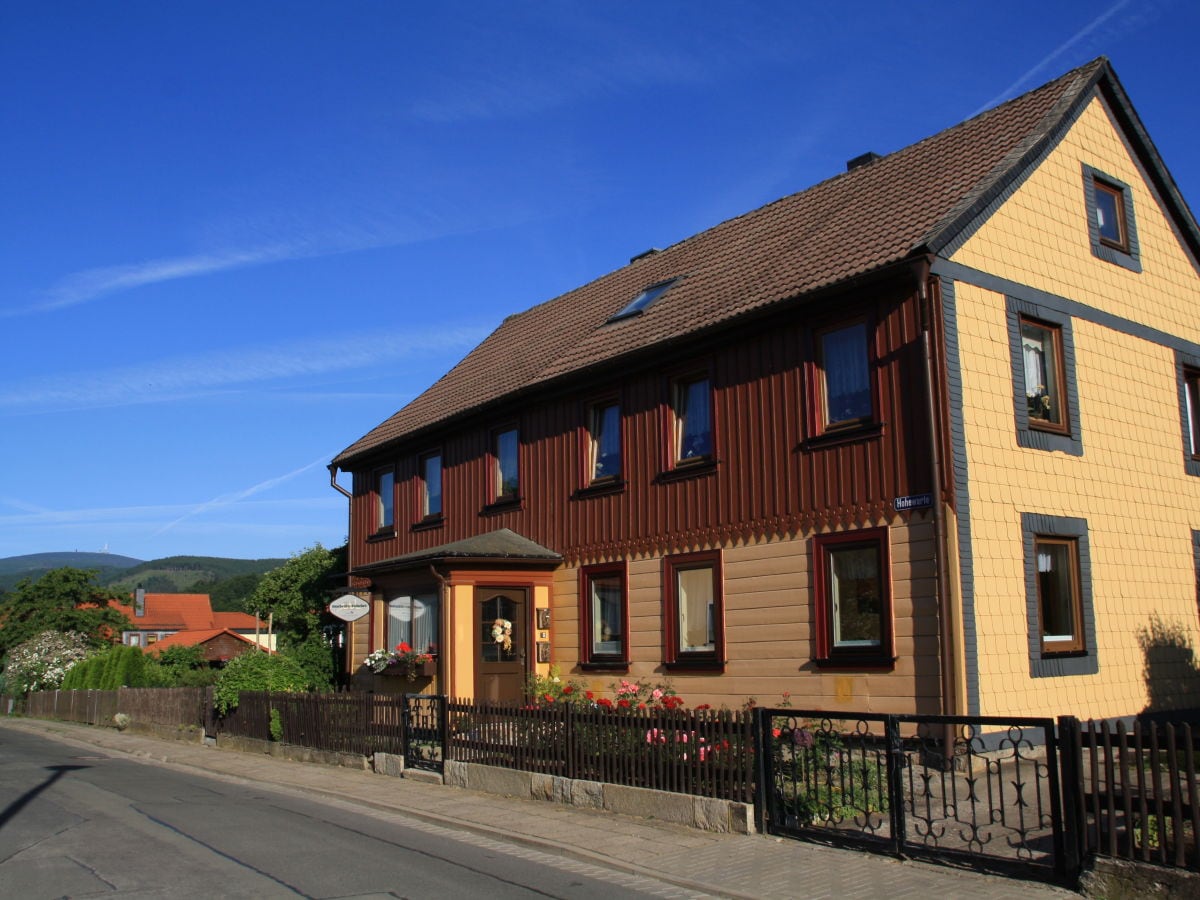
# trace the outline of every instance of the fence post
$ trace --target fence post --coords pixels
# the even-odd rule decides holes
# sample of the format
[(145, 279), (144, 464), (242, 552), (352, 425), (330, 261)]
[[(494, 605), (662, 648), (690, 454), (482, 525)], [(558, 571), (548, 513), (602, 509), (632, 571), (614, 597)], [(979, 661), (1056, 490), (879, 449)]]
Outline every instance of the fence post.
[(760, 834), (765, 834), (767, 830), (769, 793), (772, 788), (773, 778), (770, 755), (772, 749), (769, 745), (772, 735), (768, 710), (762, 707), (756, 707), (752, 710), (753, 716), (751, 723), (751, 742), (754, 750), (755, 768), (754, 799), (755, 821), (756, 827)]
[(889, 807), (892, 838), (892, 850), (897, 855), (902, 855), (905, 842), (904, 787), (903, 783), (904, 771), (904, 757), (902, 741), (899, 731), (899, 721), (896, 715), (883, 715), (883, 722), (885, 731), (886, 765), (888, 780)]
[(1085, 848), (1085, 813), (1084, 790), (1082, 774), (1081, 728), (1079, 720), (1073, 716), (1059, 716), (1058, 721), (1058, 746), (1063, 815), (1064, 847), (1063, 874), (1071, 878), (1078, 877)]

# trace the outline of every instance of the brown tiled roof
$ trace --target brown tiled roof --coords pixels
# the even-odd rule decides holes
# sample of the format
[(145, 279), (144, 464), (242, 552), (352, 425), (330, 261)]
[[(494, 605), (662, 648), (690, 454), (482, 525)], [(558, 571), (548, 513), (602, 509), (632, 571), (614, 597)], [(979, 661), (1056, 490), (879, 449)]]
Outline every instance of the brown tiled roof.
[[(719, 225), (506, 320), (456, 366), (412, 402), (338, 455), (333, 462), (342, 469), (388, 444), (514, 394), (722, 325), (764, 307), (847, 281), (947, 244), (996, 196), (1068, 118), (1068, 114), (1111, 69), (1102, 57), (1037, 89), (920, 142)], [(645, 287), (677, 276), (679, 280), (642, 315), (607, 322)]]

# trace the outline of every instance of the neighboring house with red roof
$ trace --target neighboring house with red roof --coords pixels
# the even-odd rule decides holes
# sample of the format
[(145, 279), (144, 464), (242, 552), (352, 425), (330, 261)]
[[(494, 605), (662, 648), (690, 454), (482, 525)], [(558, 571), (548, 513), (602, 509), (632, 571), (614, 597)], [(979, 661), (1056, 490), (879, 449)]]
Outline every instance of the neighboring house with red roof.
[[(150, 593), (138, 588), (131, 604), (111, 603), (113, 607), (125, 614), (134, 627), (121, 633), (121, 643), (147, 648), (178, 634), (193, 635), (227, 631), (269, 648), (266, 624), (249, 614), (238, 612), (213, 612), (209, 594)], [(197, 643), (189, 638), (173, 643)]]
[(147, 652), (156, 655), (171, 647), (180, 646), (197, 646), (201, 648), (205, 660), (210, 663), (226, 661), (261, 646), (250, 636), (239, 633), (228, 628), (216, 628), (203, 630), (178, 632), (165, 636), (152, 645)]
[(551, 663), (600, 691), (617, 679), (671, 681), (687, 701), (739, 706), (750, 695), (767, 704), (787, 691), (798, 707), (904, 713), (1126, 715), (1166, 703), (1200, 705), (1197, 675), (1171, 647), (1200, 646), (1196, 589), (1200, 561), (1200, 230), (1108, 61), (1101, 58), (1002, 105), (892, 154), (858, 156), (842, 174), (628, 263), (584, 286), (509, 317), (442, 379), (334, 458), (330, 473), (350, 472), (350, 587), (371, 609), (348, 627), (352, 669), (372, 650), (401, 642), (438, 653), (437, 691), (456, 696), (515, 698), (529, 673), (548, 674)]

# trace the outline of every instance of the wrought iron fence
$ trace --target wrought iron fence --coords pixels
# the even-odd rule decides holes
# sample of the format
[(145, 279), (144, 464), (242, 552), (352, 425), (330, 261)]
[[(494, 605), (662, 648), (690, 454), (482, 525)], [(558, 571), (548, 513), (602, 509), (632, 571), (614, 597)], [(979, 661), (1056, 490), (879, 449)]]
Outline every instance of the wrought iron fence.
[(824, 711), (758, 710), (760, 742), (759, 805), (765, 828), (776, 833), (887, 850), (899, 854), (957, 858), (1000, 868), (1026, 867), (1062, 876), (1072, 865), (1065, 855), (1054, 721), (1049, 719), (842, 714), (844, 719)]
[(447, 758), (580, 779), (746, 802), (753, 801), (754, 754), (753, 717), (747, 713), (726, 711), (634, 710), (618, 712), (597, 708), (578, 708), (567, 705), (533, 706), (454, 700), (447, 703)]

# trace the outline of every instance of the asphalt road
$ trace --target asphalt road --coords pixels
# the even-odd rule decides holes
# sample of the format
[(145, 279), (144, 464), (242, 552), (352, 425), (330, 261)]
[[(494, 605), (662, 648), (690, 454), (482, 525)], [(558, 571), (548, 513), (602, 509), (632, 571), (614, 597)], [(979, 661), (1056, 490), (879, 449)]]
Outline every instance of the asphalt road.
[(0, 898), (18, 900), (73, 897), (172, 898), (218, 897), (225, 898), (434, 898), (457, 897), (528, 898), (698, 897), (702, 895), (644, 877), (627, 875), (497, 841), (346, 803), (277, 792), (126, 758), (111, 757), (15, 730), (0, 731)]

